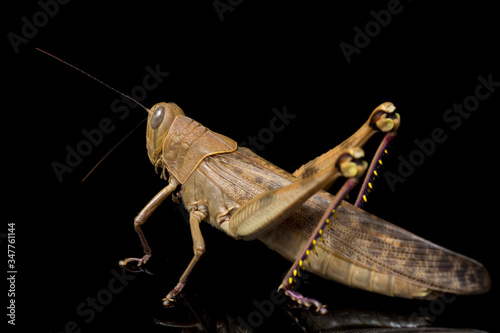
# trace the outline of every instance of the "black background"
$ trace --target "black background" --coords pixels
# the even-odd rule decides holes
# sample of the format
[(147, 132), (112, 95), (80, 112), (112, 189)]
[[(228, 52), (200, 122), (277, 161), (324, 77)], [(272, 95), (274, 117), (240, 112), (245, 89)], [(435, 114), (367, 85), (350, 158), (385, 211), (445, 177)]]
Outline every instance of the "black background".
[[(160, 101), (174, 101), (193, 119), (240, 142), (268, 127), (275, 107), (297, 116), (258, 153), (289, 172), (341, 142), (364, 122), (375, 106), (385, 101), (394, 102), (403, 120), (399, 133), (382, 170), (398, 173), (399, 156), (406, 158), (417, 148), (413, 140), (430, 138), (433, 129), (442, 128), (448, 138), (392, 191), (382, 176), (375, 184), (376, 189), (365, 209), (438, 244), (478, 260), (488, 268), (494, 284), (491, 293), (477, 296), (461, 296), (440, 310), (433, 324), (448, 327), (466, 327), (494, 331), (498, 312), (497, 287), (497, 173), (496, 148), (500, 88), (454, 131), (442, 118), (446, 110), (474, 93), (480, 75), (500, 82), (498, 42), (499, 25), (494, 6), (478, 0), (468, 4), (401, 1), (402, 9), (348, 64), (339, 46), (342, 41), (352, 45), (356, 26), (363, 29), (373, 18), (369, 11), (386, 9), (388, 1), (322, 3), (318, 2), (243, 1), (219, 17), (211, 1), (175, 3), (73, 1), (60, 7), (57, 14), (15, 53), (7, 38), (8, 32), (21, 33), (23, 15), (30, 20), (41, 8), (35, 1), (24, 1), (20, 6), (5, 10), (4, 59), (5, 72), (3, 122), (3, 174), (5, 185), (2, 233), (7, 233), (7, 223), (16, 222), (16, 329), (29, 328), (44, 332), (61, 332), (71, 320), (84, 332), (135, 330), (151, 332), (177, 332), (181, 330), (155, 324), (152, 318), (180, 320), (192, 314), (187, 305), (208, 322), (227, 314), (245, 319), (257, 309), (252, 301), (265, 301), (290, 264), (258, 242), (237, 242), (205, 224), (201, 225), (208, 249), (185, 287), (186, 301), (180, 300), (176, 309), (162, 309), (160, 300), (172, 288), (192, 256), (191, 234), (179, 208), (168, 200), (143, 227), (154, 253), (148, 267), (153, 274), (139, 273), (93, 317), (76, 313), (77, 306), (105, 292), (115, 273), (122, 274), (117, 261), (126, 257), (143, 255), (132, 225), (134, 215), (166, 184), (155, 173), (145, 151), (144, 124), (119, 146), (85, 182), (79, 182), (103, 155), (147, 115), (138, 108), (121, 121), (109, 106), (119, 96), (87, 77), (34, 50), (36, 46), (57, 55), (127, 94), (143, 80), (146, 65), (171, 74), (142, 101), (148, 107)], [(311, 276), (301, 290), (327, 303), (331, 309), (353, 308), (408, 313), (435, 307), (428, 302), (389, 298), (349, 288)], [(81, 130), (96, 128), (103, 118), (111, 119), (115, 127), (60, 183), (51, 166), (54, 161), (64, 163), (67, 145), (75, 148), (84, 137)], [(297, 328), (281, 308), (277, 307), (258, 329), (297, 332)], [(0, 292), (6, 298), (8, 285)]]

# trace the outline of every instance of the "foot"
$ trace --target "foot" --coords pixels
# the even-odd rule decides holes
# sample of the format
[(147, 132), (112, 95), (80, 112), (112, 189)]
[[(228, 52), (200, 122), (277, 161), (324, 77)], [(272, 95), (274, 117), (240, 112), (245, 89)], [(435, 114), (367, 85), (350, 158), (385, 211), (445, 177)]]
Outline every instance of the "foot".
[(326, 309), (326, 305), (324, 305), (318, 301), (314, 299), (306, 297), (299, 293), (293, 290), (284, 290), (285, 295), (287, 296), (294, 301), (301, 305), (305, 306), (306, 308), (310, 308), (313, 304), (316, 308), (317, 309), (315, 311), (322, 315), (323, 315), (327, 314), (328, 310)]
[(173, 304), (171, 303), (175, 301), (175, 298), (180, 292), (183, 288), (184, 287), (184, 283), (179, 282), (174, 289), (167, 294), (167, 295), (163, 300), (163, 306), (166, 307), (170, 306)]
[(141, 258), (128, 258), (124, 260), (121, 260), (119, 263), (120, 266), (126, 268), (127, 265), (131, 262), (137, 262), (137, 266), (140, 266), (148, 261), (151, 256), (150, 254), (146, 254)]

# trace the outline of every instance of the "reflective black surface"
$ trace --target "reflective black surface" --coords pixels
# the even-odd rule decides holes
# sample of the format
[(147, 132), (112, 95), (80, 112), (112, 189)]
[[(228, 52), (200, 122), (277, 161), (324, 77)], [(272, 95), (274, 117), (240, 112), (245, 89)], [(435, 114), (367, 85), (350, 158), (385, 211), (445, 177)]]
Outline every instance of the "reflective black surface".
[[(174, 325), (196, 325), (209, 331), (226, 318), (257, 331), (301, 332), (273, 293), (290, 264), (258, 242), (235, 241), (204, 223), (202, 229), (207, 249), (187, 285), (177, 307), (164, 310), (160, 300), (173, 288), (192, 256), (191, 238), (184, 211), (169, 199), (143, 228), (154, 253), (145, 272), (134, 274), (122, 271), (117, 262), (127, 257), (143, 255), (133, 228), (133, 217), (166, 183), (156, 175), (145, 150), (145, 124), (137, 130), (83, 183), (79, 182), (101, 157), (147, 115), (144, 111), (122, 100), (120, 96), (70, 68), (34, 50), (37, 46), (57, 55), (125, 93), (132, 94), (148, 107), (160, 101), (175, 101), (186, 114), (211, 129), (256, 149), (259, 154), (289, 172), (333, 147), (357, 129), (377, 105), (388, 100), (395, 104), (403, 122), (365, 209), (438, 244), (482, 262), (491, 274), (494, 289), (486, 295), (450, 296), (436, 302), (395, 299), (345, 287), (311, 275), (299, 290), (328, 304), (331, 309), (373, 311), (411, 316), (428, 316), (433, 327), (468, 328), (495, 332), (498, 309), (497, 277), (496, 190), (498, 183), (496, 157), (500, 74), (496, 39), (498, 26), (493, 6), (476, 2), (466, 5), (401, 1), (398, 8), (393, 1), (342, 4), (230, 1), (176, 4), (105, 2), (70, 2), (53, 9), (45, 25), (40, 5), (34, 0), (8, 10), (6, 31), (22, 35), (25, 21), (41, 20), (36, 33), (24, 27), (29, 36), (16, 55), (8, 38), (4, 39), (7, 75), (4, 113), (4, 222), (0, 233), (7, 234), (7, 223), (16, 222), (16, 326), (9, 329), (34, 329), (46, 332), (98, 332), (111, 331), (180, 332)], [(340, 46), (342, 42), (360, 46), (347, 59)], [(283, 127), (271, 127), (272, 119), (285, 112), (296, 117), (281, 119)], [(213, 4), (232, 3), (221, 19)], [(368, 42), (356, 33), (368, 26), (373, 35)], [(389, 7), (398, 14), (382, 16)], [(2, 249), (6, 253), (6, 238), (1, 238)], [(373, 153), (376, 145), (371, 143), (366, 150)], [(80, 150), (81, 158), (67, 155)], [(388, 180), (384, 172), (399, 176)]]

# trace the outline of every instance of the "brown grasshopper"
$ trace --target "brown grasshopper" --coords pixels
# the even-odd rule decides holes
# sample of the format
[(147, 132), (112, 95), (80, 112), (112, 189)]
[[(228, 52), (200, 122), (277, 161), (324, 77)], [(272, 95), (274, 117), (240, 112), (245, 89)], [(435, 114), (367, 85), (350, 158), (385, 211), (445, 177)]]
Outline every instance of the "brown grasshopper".
[[(149, 260), (152, 252), (140, 228), (160, 204), (180, 186), (182, 198), (190, 214), (190, 226), (192, 235), (194, 256), (176, 286), (164, 299), (164, 305), (169, 305), (183, 288), (189, 275), (206, 249), (199, 225), (204, 220), (233, 238), (247, 240), (259, 239), (272, 249), (294, 263), (279, 287), (291, 298), (307, 307), (314, 305), (319, 312), (326, 313), (324, 305), (291, 289), (293, 283), (302, 268), (328, 279), (380, 294), (410, 298), (433, 299), (445, 292), (460, 294), (474, 294), (488, 291), (490, 287), (490, 276), (480, 263), (432, 243), (366, 212), (357, 207), (363, 198), (363, 189), (354, 205), (342, 201), (368, 167), (361, 148), (377, 130), (386, 134), (365, 177), (365, 189), (387, 144), (393, 139), (401, 120), (392, 103), (384, 103), (375, 108), (367, 122), (343, 143), (304, 165), (291, 175), (225, 136), (213, 132), (185, 115), (181, 108), (172, 103), (158, 103), (150, 109), (147, 124), (147, 145), (148, 155), (156, 170), (161, 169), (161, 178), (168, 179), (168, 185), (155, 196), (133, 220), (145, 253), (142, 258), (129, 258), (119, 262), (124, 267), (131, 262), (141, 265)], [(349, 178), (335, 196), (325, 192), (340, 175)]]
[[(487, 292), (491, 285), (489, 274), (480, 263), (434, 244), (390, 223), (370, 214), (359, 208), (367, 188), (371, 186), (370, 180), (387, 146), (395, 136), (401, 120), (392, 103), (386, 102), (376, 107), (369, 118), (352, 136), (330, 151), (307, 163), (291, 174), (270, 163), (226, 136), (215, 133), (190, 118), (174, 103), (159, 103), (148, 109), (133, 99), (72, 65), (44, 51), (39, 50), (79, 71), (143, 107), (148, 113), (146, 138), (148, 155), (156, 170), (161, 169), (161, 178), (168, 180), (168, 185), (152, 198), (134, 219), (134, 227), (140, 239), (145, 253), (142, 258), (130, 258), (120, 261), (122, 268), (135, 261), (139, 266), (146, 263), (152, 254), (141, 228), (158, 206), (180, 186), (180, 195), (190, 214), (189, 220), (193, 242), (194, 256), (175, 287), (164, 299), (164, 305), (168, 306), (183, 288), (189, 275), (206, 249), (199, 224), (204, 220), (235, 239), (251, 240), (258, 239), (293, 263), (279, 287), (292, 299), (308, 307), (314, 305), (319, 312), (326, 313), (325, 306), (313, 299), (304, 296), (290, 288), (303, 268), (322, 277), (354, 287), (386, 295), (408, 298), (435, 299), (443, 293), (474, 294)], [(377, 132), (386, 133), (369, 167), (362, 159), (365, 155), (361, 147)], [(343, 200), (356, 185), (367, 168), (367, 174), (354, 206)], [(349, 178), (334, 197), (325, 191), (341, 176)]]

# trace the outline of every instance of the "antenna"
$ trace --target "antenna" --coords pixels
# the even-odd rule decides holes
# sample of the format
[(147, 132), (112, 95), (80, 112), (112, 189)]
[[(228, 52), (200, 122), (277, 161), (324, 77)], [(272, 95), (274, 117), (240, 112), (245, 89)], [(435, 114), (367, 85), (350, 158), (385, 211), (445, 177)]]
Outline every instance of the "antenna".
[(146, 118), (141, 121), (126, 135), (101, 158), (95, 165), (85, 176), (80, 182), (84, 182), (90, 175), (108, 156), (112, 151), (116, 148), (132, 134), (143, 122), (147, 120)]
[[(45, 51), (38, 48), (36, 50), (47, 55), (56, 60), (87, 76), (108, 88), (113, 91), (127, 98), (135, 103), (144, 109), (149, 113), (151, 112), (150, 110), (136, 100), (131, 97), (112, 87), (100, 80), (86, 72), (75, 66)], [(85, 176), (80, 182), (84, 182), (90, 175), (108, 156), (112, 151), (116, 148), (136, 130), (146, 119), (144, 119), (136, 125), (132, 130), (113, 147), (98, 161), (95, 165)]]
[(78, 71), (87, 76), (111, 90), (127, 98), (143, 108), (144, 109), (150, 114), (150, 110), (136, 100), (131, 97), (112, 87), (100, 80), (86, 72), (75, 66), (45, 51), (38, 48), (36, 48), (36, 50), (47, 55), (60, 62), (74, 69), (74, 70)]

